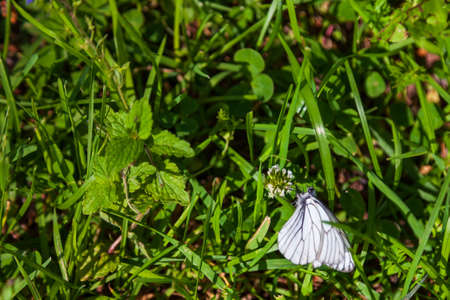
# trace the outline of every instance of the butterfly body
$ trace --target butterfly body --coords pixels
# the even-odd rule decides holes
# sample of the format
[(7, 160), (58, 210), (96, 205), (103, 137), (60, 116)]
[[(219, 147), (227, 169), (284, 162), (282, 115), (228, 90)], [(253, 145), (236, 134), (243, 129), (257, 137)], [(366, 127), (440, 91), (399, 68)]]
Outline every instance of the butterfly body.
[(334, 227), (331, 223), (337, 223), (338, 221), (331, 211), (320, 202), (316, 197), (315, 190), (311, 188), (305, 193), (297, 194), (296, 204), (296, 208), (293, 214), (280, 231), (278, 237), (278, 243), (279, 251), (289, 260), (293, 263), (302, 265), (312, 263), (315, 268), (324, 265), (342, 272), (351, 272), (354, 268), (354, 263), (349, 248), (350, 246), (345, 234), (341, 229)]

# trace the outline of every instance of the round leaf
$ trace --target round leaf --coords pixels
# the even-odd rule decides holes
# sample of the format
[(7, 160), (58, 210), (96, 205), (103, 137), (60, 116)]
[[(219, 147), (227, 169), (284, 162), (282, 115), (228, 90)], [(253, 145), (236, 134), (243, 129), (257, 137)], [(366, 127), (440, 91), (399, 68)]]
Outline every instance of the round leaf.
[(242, 63), (246, 63), (249, 71), (253, 77), (260, 73), (264, 70), (265, 66), (264, 60), (263, 59), (261, 55), (256, 51), (252, 49), (248, 48), (244, 48), (237, 51), (234, 55), (234, 61), (237, 62)]
[(365, 87), (367, 95), (371, 98), (375, 98), (379, 96), (384, 92), (386, 88), (386, 84), (383, 78), (378, 72), (374, 71), (369, 74), (366, 78), (365, 83)]
[(272, 79), (266, 74), (258, 74), (251, 82), (251, 86), (254, 93), (257, 96), (265, 101), (269, 100), (272, 97), (274, 89), (274, 85)]

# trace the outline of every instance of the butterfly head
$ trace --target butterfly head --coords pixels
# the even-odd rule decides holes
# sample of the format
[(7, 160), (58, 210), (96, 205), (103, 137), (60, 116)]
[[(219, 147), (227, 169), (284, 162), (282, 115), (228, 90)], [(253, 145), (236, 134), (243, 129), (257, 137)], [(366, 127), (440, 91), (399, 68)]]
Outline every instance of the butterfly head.
[(297, 206), (304, 204), (307, 199), (312, 197), (316, 197), (316, 192), (313, 187), (309, 187), (307, 190), (307, 192), (301, 193), (297, 193), (296, 207)]
[(304, 194), (309, 194), (311, 196), (316, 197), (316, 192), (314, 188), (312, 187), (310, 187), (306, 190), (308, 191)]

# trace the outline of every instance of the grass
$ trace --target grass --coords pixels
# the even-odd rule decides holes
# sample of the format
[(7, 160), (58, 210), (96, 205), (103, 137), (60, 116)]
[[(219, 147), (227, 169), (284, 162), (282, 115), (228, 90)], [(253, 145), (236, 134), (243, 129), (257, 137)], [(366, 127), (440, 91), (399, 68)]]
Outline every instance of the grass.
[[(2, 0), (0, 79), (0, 299), (73, 299), (82, 298), (171, 299), (291, 299), (340, 297), (374, 299), (449, 299), (450, 208), (449, 173), (450, 125), (448, 4), (441, 0), (389, 2), (325, 1), (135, 1), (131, 0), (31, 1)], [(278, 253), (277, 234), (293, 211), (294, 194), (269, 199), (264, 180), (267, 171), (274, 163), (293, 171), (297, 191), (313, 186), (324, 203), (334, 211), (348, 237), (356, 267), (352, 273), (341, 273), (325, 267), (295, 266)]]

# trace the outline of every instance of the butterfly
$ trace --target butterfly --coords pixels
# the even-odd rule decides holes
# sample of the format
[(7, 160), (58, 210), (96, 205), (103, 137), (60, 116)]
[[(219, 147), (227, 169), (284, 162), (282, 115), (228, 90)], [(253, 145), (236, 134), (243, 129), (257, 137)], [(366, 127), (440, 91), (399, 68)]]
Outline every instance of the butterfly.
[(351, 254), (349, 250), (350, 245), (344, 232), (340, 229), (328, 223), (337, 223), (338, 221), (331, 211), (326, 207), (317, 199), (315, 190), (309, 187), (307, 192), (297, 194), (296, 199), (296, 208), (293, 214), (287, 222), (283, 226), (278, 235), (278, 249), (291, 263), (304, 265), (312, 262), (314, 268), (324, 265), (342, 272), (351, 272), (354, 268), (354, 262)]

